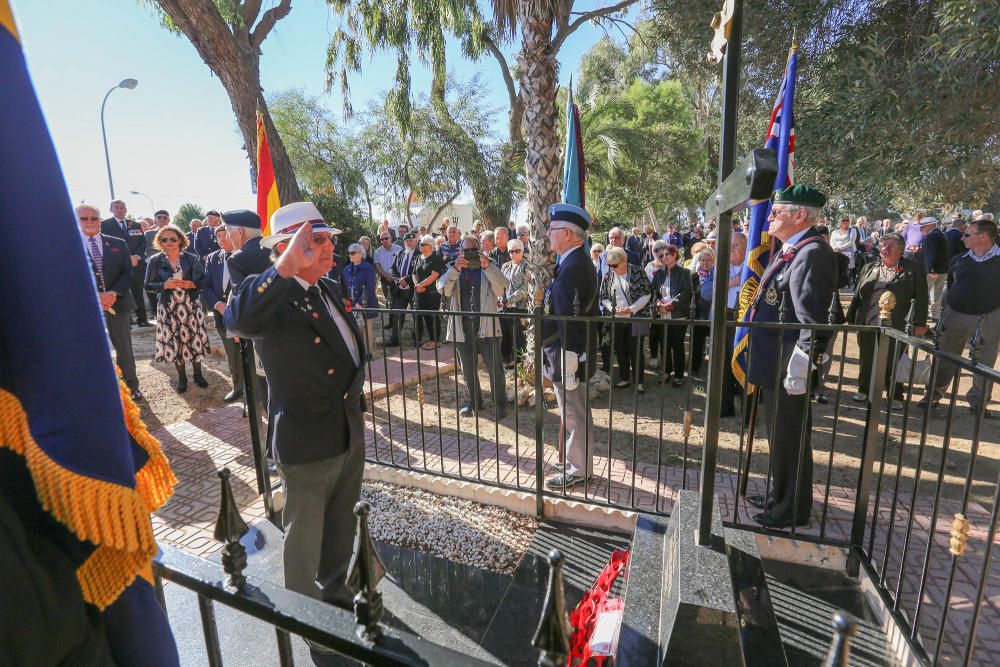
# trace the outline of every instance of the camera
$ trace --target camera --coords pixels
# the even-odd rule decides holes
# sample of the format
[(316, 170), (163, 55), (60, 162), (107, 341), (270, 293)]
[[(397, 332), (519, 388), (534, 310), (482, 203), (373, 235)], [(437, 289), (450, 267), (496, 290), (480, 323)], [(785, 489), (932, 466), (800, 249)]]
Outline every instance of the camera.
[(481, 268), (480, 254), (478, 249), (463, 249), (463, 257), (467, 260), (469, 269), (473, 270)]

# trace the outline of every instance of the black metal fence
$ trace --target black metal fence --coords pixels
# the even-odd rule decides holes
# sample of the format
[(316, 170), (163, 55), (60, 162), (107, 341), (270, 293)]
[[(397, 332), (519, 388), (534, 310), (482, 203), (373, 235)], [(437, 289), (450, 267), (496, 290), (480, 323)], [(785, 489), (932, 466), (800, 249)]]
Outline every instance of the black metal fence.
[[(976, 627), (1000, 622), (1000, 615), (985, 596), (995, 571), (992, 555), (998, 504), (996, 452), (983, 453), (981, 443), (997, 444), (986, 407), (998, 372), (937, 349), (936, 344), (889, 328), (842, 324), (804, 325), (779, 323), (749, 324), (750, 328), (809, 330), (812, 339), (831, 336), (827, 362), (807, 379), (809, 427), (798, 434), (800, 477), (812, 453), (813, 503), (805, 517), (796, 506), (791, 527), (777, 528), (755, 522), (746, 496), (767, 496), (775, 480), (769, 451), (774, 435), (790, 420), (775, 404), (755, 405), (754, 395), (737, 391), (733, 415), (720, 421), (716, 490), (725, 521), (741, 528), (849, 549), (852, 574), (861, 566), (871, 575), (895, 620), (906, 630), (919, 658), (977, 661)], [(561, 490), (544, 485), (562, 454), (561, 410), (542, 376), (543, 352), (539, 338), (530, 334), (513, 370), (506, 369), (503, 394), (493, 387), (499, 375), (486, 368), (501, 342), (477, 337), (469, 342), (476, 372), (463, 373), (458, 360), (463, 352), (453, 339), (426, 350), (412, 328), (399, 326), (403, 315), (439, 321), (444, 333), (448, 319), (466, 317), (467, 312), (370, 310), (384, 338), (395, 337), (401, 346), (375, 345), (369, 364), (370, 419), (369, 462), (533, 494), (538, 515), (544, 516), (546, 499), (561, 498), (628, 510), (669, 514), (678, 489), (697, 487), (704, 432), (707, 362), (698, 367), (709, 322), (700, 320), (655, 320), (512, 313), (477, 313), (537, 332), (545, 322), (569, 320), (587, 323), (588, 345), (597, 336), (606, 352), (582, 363), (613, 371), (587, 393), (586, 406), (594, 425), (593, 437), (585, 431), (585, 458), (595, 457), (594, 476), (585, 484)], [(669, 338), (682, 332), (685, 355), (682, 383), (666, 382), (662, 363), (647, 364), (643, 376), (635, 372), (649, 347), (646, 337), (630, 336), (632, 380), (627, 387), (616, 387), (617, 358), (610, 358), (626, 328), (616, 324), (648, 325), (659, 332), (658, 362), (664, 359)], [(940, 523), (972, 512), (971, 548), (959, 556), (949, 552), (949, 530)], [(948, 364), (954, 371), (943, 406), (922, 408), (928, 367), (932, 387)], [(863, 336), (875, 339), (870, 385), (858, 386), (859, 355), (850, 339)], [(977, 379), (987, 387), (975, 413), (957, 395)], [(493, 408), (476, 406), (469, 381), (491, 389)], [(775, 386), (784, 369), (774, 360)], [(476, 409), (466, 416), (460, 409), (471, 401)], [(912, 362), (904, 367), (896, 362), (903, 354)]]

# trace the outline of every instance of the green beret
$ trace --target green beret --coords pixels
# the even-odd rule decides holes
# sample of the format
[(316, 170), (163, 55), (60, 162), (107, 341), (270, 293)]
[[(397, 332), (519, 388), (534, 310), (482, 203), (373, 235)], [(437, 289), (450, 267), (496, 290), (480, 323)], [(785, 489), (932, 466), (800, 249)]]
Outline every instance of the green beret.
[(773, 196), (773, 203), (783, 203), (794, 204), (818, 208), (822, 208), (826, 202), (826, 196), (821, 192), (810, 186), (802, 184), (794, 184), (787, 188), (776, 190)]

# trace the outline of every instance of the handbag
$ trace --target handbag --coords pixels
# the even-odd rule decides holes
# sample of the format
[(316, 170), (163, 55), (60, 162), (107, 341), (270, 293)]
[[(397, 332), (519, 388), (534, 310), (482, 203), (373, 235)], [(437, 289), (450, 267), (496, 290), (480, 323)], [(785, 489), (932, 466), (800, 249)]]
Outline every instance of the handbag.
[(909, 382), (911, 377), (910, 373), (912, 368), (912, 382), (916, 385), (924, 385), (928, 383), (930, 378), (930, 362), (926, 359), (914, 362), (910, 358), (908, 353), (904, 352), (897, 361), (896, 370), (896, 383), (902, 383)]

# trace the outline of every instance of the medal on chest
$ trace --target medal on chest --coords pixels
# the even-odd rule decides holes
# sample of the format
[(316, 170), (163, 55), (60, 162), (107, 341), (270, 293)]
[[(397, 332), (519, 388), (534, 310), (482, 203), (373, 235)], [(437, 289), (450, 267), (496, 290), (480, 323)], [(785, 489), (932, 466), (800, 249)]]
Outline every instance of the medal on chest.
[(779, 305), (780, 298), (778, 289), (771, 283), (766, 290), (764, 296), (764, 300), (766, 304), (773, 307)]

